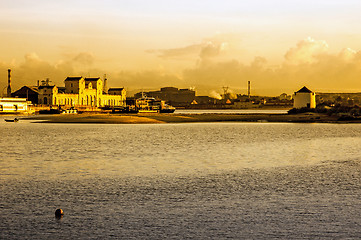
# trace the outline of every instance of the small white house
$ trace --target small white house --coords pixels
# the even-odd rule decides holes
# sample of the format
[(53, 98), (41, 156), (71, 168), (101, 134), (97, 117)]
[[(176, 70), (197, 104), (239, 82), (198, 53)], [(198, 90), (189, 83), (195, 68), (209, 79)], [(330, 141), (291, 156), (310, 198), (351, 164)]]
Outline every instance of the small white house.
[(293, 97), (294, 99), (294, 103), (293, 107), (296, 108), (301, 108), (305, 107), (310, 108), (316, 108), (316, 94), (304, 86), (304, 87), (299, 90), (300, 91), (295, 92)]
[(28, 111), (28, 103), (26, 98), (0, 98), (0, 113), (4, 112), (5, 113), (9, 113), (24, 112)]

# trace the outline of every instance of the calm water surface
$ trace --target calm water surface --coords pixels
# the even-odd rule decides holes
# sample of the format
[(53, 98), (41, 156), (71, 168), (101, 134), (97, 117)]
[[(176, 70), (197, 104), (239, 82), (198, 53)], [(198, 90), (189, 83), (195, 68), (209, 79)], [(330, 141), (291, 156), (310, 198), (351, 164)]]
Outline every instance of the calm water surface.
[[(21, 121), (17, 123), (6, 123), (0, 118), (0, 184), (1, 188), (0, 203), (0, 239), (100, 239), (111, 238), (134, 239), (222, 239), (226, 238), (269, 239), (275, 238), (292, 239), (348, 239), (361, 238), (361, 211), (360, 166), (361, 125), (314, 124), (240, 123), (211, 123), (131, 125), (59, 124), (44, 124)], [(66, 215), (61, 219), (54, 219), (55, 208), (62, 208)]]
[(286, 109), (176, 109), (175, 114), (205, 114), (209, 113), (224, 114), (285, 114), (287, 113), (289, 109), (285, 108)]

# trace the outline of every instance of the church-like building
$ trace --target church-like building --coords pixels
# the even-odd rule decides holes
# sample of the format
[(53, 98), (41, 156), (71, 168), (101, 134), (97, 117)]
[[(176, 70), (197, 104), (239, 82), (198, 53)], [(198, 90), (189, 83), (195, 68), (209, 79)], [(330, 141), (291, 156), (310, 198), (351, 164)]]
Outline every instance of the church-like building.
[(39, 95), (38, 100), (38, 104), (48, 105), (67, 106), (101, 107), (116, 107), (125, 106), (126, 102), (126, 90), (123, 88), (111, 88), (107, 91), (104, 86), (102, 78), (96, 77), (98, 78), (83, 77), (68, 77), (64, 80), (65, 84), (65, 87), (50, 86), (48, 81), (43, 81), (41, 85), (38, 88)]

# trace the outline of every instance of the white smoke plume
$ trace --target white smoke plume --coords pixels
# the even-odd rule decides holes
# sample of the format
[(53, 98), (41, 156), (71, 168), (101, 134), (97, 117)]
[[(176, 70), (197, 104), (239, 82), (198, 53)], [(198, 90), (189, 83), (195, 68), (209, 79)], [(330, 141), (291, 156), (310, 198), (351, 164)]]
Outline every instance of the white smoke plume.
[(209, 96), (216, 99), (221, 100), (222, 98), (221, 94), (213, 90), (209, 93)]

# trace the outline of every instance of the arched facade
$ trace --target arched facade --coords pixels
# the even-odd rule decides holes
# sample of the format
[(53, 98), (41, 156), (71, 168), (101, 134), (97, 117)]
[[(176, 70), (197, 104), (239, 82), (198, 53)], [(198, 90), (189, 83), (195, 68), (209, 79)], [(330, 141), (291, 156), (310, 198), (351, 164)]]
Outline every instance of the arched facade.
[(112, 107), (125, 106), (126, 92), (124, 88), (118, 88), (123, 90), (116, 93), (118, 94), (105, 94), (103, 87), (103, 81), (99, 78), (68, 77), (65, 81), (65, 89), (60, 90), (55, 86), (39, 86), (39, 103), (49, 105), (67, 106), (102, 107), (107, 106)]

